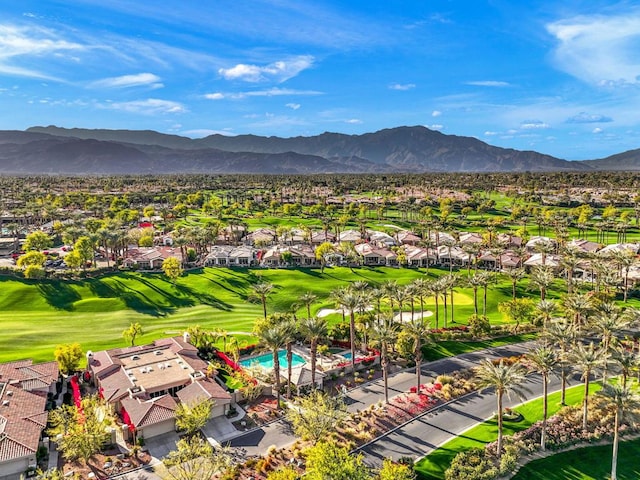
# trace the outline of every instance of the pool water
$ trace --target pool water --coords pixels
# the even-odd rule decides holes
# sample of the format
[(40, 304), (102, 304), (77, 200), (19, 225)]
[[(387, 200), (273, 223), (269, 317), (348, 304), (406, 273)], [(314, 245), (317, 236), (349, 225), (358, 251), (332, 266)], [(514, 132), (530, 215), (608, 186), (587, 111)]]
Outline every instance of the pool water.
[[(240, 366), (245, 368), (257, 365), (265, 369), (273, 369), (273, 353), (267, 353), (262, 355), (248, 359), (239, 362)], [(292, 353), (292, 368), (306, 364), (306, 360), (298, 354)], [(278, 355), (281, 368), (288, 368), (287, 355), (286, 350), (279, 350)]]
[(348, 360), (351, 360), (352, 356), (351, 352), (340, 353), (341, 356)]

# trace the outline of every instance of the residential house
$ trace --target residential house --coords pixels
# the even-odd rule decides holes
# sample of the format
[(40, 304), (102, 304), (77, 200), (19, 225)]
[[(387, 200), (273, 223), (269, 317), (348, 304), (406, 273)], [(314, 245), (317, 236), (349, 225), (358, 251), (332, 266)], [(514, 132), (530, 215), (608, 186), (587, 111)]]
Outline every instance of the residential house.
[(602, 246), (601, 244), (583, 239), (574, 239), (567, 243), (567, 249), (574, 249), (579, 252), (584, 253), (594, 253), (599, 250)]
[(333, 243), (336, 241), (336, 235), (331, 232), (327, 231), (328, 232), (322, 231), (312, 232), (311, 239), (311, 243), (316, 246), (326, 242)]
[(210, 399), (215, 402), (212, 417), (221, 416), (227, 413), (232, 399), (227, 391), (206, 375), (207, 363), (198, 357), (196, 347), (190, 344), (188, 334), (181, 336), (158, 340), (148, 345), (113, 349), (88, 354), (88, 367), (99, 389), (100, 395), (118, 412), (133, 434), (147, 438), (175, 431), (175, 410), (179, 402), (195, 399)]
[(378, 231), (372, 230), (368, 230), (367, 233), (368, 242), (373, 245), (383, 248), (390, 248), (397, 244), (396, 240), (390, 235), (385, 232)]
[(341, 232), (338, 236), (338, 242), (343, 242), (356, 243), (361, 241), (362, 239), (361, 233), (359, 231), (350, 229), (352, 230), (346, 230)]
[(430, 265), (434, 265), (436, 261), (436, 257), (432, 250), (411, 245), (407, 243), (404, 247), (407, 262), (410, 267), (427, 267)]
[(528, 252), (534, 252), (538, 246), (538, 245), (543, 244), (548, 244), (554, 247), (556, 246), (556, 241), (550, 237), (542, 236), (533, 236), (526, 242), (525, 247)]
[(397, 264), (397, 255), (392, 251), (386, 248), (379, 248), (367, 243), (356, 244), (354, 248), (361, 258), (362, 265), (367, 266), (391, 266)]
[(481, 245), (484, 241), (482, 234), (475, 232), (461, 232), (458, 243), (462, 245)]
[(273, 245), (275, 242), (277, 237), (275, 231), (271, 229), (267, 228), (261, 228), (247, 234), (243, 239), (243, 243), (247, 245), (262, 246), (266, 246)]
[(410, 231), (401, 231), (396, 234), (397, 239), (400, 244), (407, 245), (417, 246), (422, 240), (419, 236), (414, 233)]
[(214, 245), (203, 261), (205, 266), (239, 267), (248, 267), (256, 264), (256, 250), (252, 247), (243, 245), (239, 246), (223, 245)]
[(46, 407), (48, 393), (55, 393), (55, 385), (58, 378), (58, 367), (56, 362), (33, 364), (31, 360), (24, 360), (0, 365), (0, 478), (19, 478), (29, 470), (34, 470), (37, 464), (36, 454), (40, 445), (42, 433), (47, 426), (48, 415)]
[(140, 270), (160, 270), (165, 259), (171, 257), (178, 258), (181, 262), (183, 261), (182, 254), (179, 248), (175, 248), (166, 246), (159, 246), (157, 247), (135, 247), (129, 248), (126, 252), (122, 263), (124, 267), (131, 268), (136, 268)]

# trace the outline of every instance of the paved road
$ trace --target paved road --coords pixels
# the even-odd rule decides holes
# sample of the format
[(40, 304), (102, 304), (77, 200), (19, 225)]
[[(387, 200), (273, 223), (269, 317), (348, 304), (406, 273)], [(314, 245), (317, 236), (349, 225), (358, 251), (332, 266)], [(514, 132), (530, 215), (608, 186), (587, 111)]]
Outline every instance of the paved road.
[[(483, 359), (519, 355), (530, 349), (534, 342), (526, 342), (520, 344), (488, 349), (430, 362), (423, 363), (421, 369), (422, 375), (421, 382), (425, 384), (437, 376), (477, 365)], [(287, 422), (283, 420), (279, 420), (259, 429), (233, 439), (229, 443), (232, 447), (243, 448), (248, 456), (264, 454), (270, 446), (285, 447), (295, 442), (296, 438)], [(383, 381), (381, 379), (353, 389), (346, 394), (345, 401), (350, 412), (361, 410), (384, 399)], [(389, 377), (389, 394), (390, 398), (407, 391), (416, 384), (415, 370), (409, 371), (400, 371)]]
[[(423, 457), (443, 444), (479, 423), (491, 418), (496, 410), (496, 398), (491, 389), (481, 393), (473, 393), (463, 398), (451, 402), (439, 408), (413, 420), (397, 430), (378, 439), (360, 450), (364, 454), (366, 464), (373, 466), (379, 466), (385, 458), (397, 459), (406, 456), (416, 459)], [(542, 383), (539, 375), (531, 375), (525, 385), (532, 392), (527, 394), (525, 401), (541, 396), (542, 388)], [(512, 395), (512, 398), (505, 398), (504, 407), (514, 407), (523, 401)], [(549, 393), (560, 390), (560, 380), (552, 377), (549, 387)], [(571, 381), (571, 385), (579, 383), (578, 379), (574, 377)]]

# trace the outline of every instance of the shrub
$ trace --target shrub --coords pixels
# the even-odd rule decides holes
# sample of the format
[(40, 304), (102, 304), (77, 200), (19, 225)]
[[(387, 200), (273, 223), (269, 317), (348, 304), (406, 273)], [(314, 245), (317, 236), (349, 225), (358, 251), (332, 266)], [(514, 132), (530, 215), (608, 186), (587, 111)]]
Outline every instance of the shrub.
[(476, 448), (457, 454), (454, 458), (450, 466), (445, 473), (445, 480), (493, 480), (498, 476), (499, 472), (492, 460), (483, 449)]
[(468, 319), (469, 331), (473, 337), (477, 337), (488, 336), (491, 332), (491, 325), (488, 318), (485, 316), (473, 315)]

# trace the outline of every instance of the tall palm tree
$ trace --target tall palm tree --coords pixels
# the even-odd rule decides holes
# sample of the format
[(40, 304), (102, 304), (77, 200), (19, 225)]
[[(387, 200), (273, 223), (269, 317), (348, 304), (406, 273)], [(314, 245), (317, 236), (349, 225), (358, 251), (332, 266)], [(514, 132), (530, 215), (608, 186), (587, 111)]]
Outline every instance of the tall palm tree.
[(595, 394), (603, 398), (608, 406), (614, 411), (614, 433), (612, 457), (611, 480), (617, 480), (617, 467), (620, 423), (625, 419), (629, 419), (634, 421), (638, 421), (640, 406), (640, 397), (636, 394), (624, 386), (605, 384), (602, 389)]
[[(446, 287), (449, 291), (450, 297), (451, 318), (451, 322), (455, 324), (454, 309), (454, 302), (455, 286), (457, 288), (460, 277), (454, 274), (450, 274), (444, 277), (443, 276)], [(445, 297), (446, 299), (446, 292)]]
[(441, 277), (430, 284), (430, 292), (434, 295), (435, 305), (435, 328), (438, 329), (439, 327), (439, 300), (441, 295), (446, 294), (446, 288), (445, 284), (441, 281)]
[(311, 314), (310, 309), (312, 304), (317, 300), (317, 296), (314, 294), (310, 292), (306, 292), (306, 293), (300, 296), (298, 300), (298, 303), (305, 306), (306, 308), (307, 313), (307, 317), (305, 318), (311, 318)]
[(570, 354), (571, 361), (582, 374), (581, 378), (584, 382), (583, 405), (583, 417), (582, 424), (583, 430), (587, 430), (588, 410), (588, 401), (590, 380), (590, 376), (595, 369), (601, 366), (602, 362), (602, 351), (594, 346), (593, 341), (588, 347), (580, 343), (575, 344)]
[(415, 294), (415, 298), (419, 299), (420, 307), (420, 316), (423, 317), (424, 315), (424, 303), (425, 297), (429, 296), (430, 288), (430, 281), (425, 278), (418, 278), (412, 282)]
[(296, 340), (297, 327), (295, 319), (288, 317), (281, 325), (286, 337), (285, 342), (287, 363), (287, 394), (286, 392), (287, 399), (291, 399), (291, 389), (292, 367), (292, 362), (293, 352), (292, 350), (293, 344)]
[(383, 282), (380, 288), (385, 292), (386, 298), (390, 299), (389, 300), (392, 314), (393, 317), (394, 306), (395, 292), (399, 287), (396, 281), (392, 280), (388, 280)]
[(554, 314), (556, 310), (556, 303), (552, 300), (544, 300), (537, 303), (536, 307), (536, 311), (538, 318), (542, 320), (542, 324), (545, 328), (548, 325)]
[(330, 292), (330, 297), (335, 304), (340, 310), (342, 315), (342, 322), (344, 325), (346, 318), (346, 314), (344, 308), (342, 308), (342, 301), (345, 296), (349, 293), (348, 287), (339, 287)]
[(627, 302), (629, 286), (629, 280), (628, 282), (630, 268), (637, 262), (636, 255), (631, 251), (627, 249), (623, 249), (612, 252), (612, 262), (618, 267), (620, 275), (623, 279), (623, 288), (624, 302)]
[(550, 379), (550, 375), (554, 370), (558, 363), (558, 356), (555, 351), (543, 346), (538, 348), (531, 352), (527, 353), (525, 357), (531, 364), (534, 370), (541, 375), (543, 387), (543, 416), (541, 432), (541, 449), (545, 451), (546, 437), (546, 432), (548, 412), (548, 384)]
[(425, 342), (430, 338), (429, 336), (430, 332), (429, 323), (422, 318), (414, 318), (403, 325), (403, 328), (409, 335), (413, 339), (414, 355), (416, 367), (417, 388), (419, 388), (421, 381), (422, 348)]
[(473, 291), (474, 305), (474, 314), (477, 316), (479, 312), (478, 307), (478, 290), (483, 283), (483, 280), (480, 273), (475, 273), (475, 274), (467, 278), (467, 284), (471, 287)]
[(632, 350), (628, 350), (622, 346), (618, 346), (612, 356), (613, 363), (618, 367), (622, 376), (622, 386), (626, 388), (629, 377), (633, 371), (637, 371), (640, 366), (640, 359), (636, 353)]
[(280, 375), (280, 367), (279, 350), (285, 346), (289, 337), (289, 333), (282, 323), (277, 324), (259, 332), (259, 337), (261, 341), (273, 354), (273, 361), (274, 383), (276, 391), (277, 403), (277, 408), (280, 409), (280, 390), (281, 386)]
[(497, 458), (501, 458), (503, 438), (503, 398), (505, 394), (509, 396), (512, 393), (520, 398), (524, 398), (524, 393), (530, 391), (523, 385), (526, 379), (526, 371), (518, 362), (507, 366), (502, 359), (497, 365), (488, 359), (484, 359), (476, 371), (476, 376), (478, 387), (482, 390), (489, 388), (493, 388), (495, 392), (497, 403), (498, 436), (497, 443)]
[(317, 353), (318, 342), (327, 336), (328, 332), (328, 325), (325, 319), (317, 317), (308, 317), (310, 318), (303, 319), (300, 324), (301, 330), (306, 340), (310, 342), (311, 375), (312, 387), (315, 388)]
[(536, 287), (540, 292), (540, 300), (545, 300), (547, 290), (553, 282), (555, 277), (553, 271), (550, 267), (543, 265), (534, 267), (530, 277), (530, 285)]
[(600, 345), (603, 355), (603, 383), (606, 383), (608, 368), (608, 361), (612, 352), (618, 341), (618, 335), (626, 328), (630, 325), (630, 319), (623, 313), (621, 308), (612, 303), (602, 303), (599, 307), (591, 323), (591, 329), (599, 335), (600, 339)]
[(273, 290), (274, 287), (273, 284), (266, 282), (261, 282), (256, 284), (252, 285), (253, 295), (256, 298), (260, 299), (263, 309), (263, 313), (265, 321), (267, 317), (267, 311), (266, 300), (269, 295)]
[(516, 290), (518, 281), (519, 281), (526, 276), (525, 270), (522, 268), (514, 268), (506, 271), (506, 275), (508, 276), (512, 283), (512, 299), (516, 299)]
[(389, 402), (388, 389), (388, 354), (389, 346), (394, 344), (397, 338), (397, 328), (395, 323), (390, 319), (383, 319), (383, 321), (378, 323), (373, 327), (372, 336), (375, 341), (380, 345), (380, 359), (383, 376), (385, 404)]
[(350, 338), (351, 360), (352, 372), (355, 379), (355, 361), (356, 357), (355, 352), (356, 332), (355, 317), (355, 312), (359, 305), (361, 300), (359, 295), (349, 291), (341, 299), (341, 307), (345, 313), (348, 312), (350, 321), (349, 323), (350, 327)]
[(571, 316), (575, 328), (578, 329), (584, 324), (585, 317), (591, 312), (594, 307), (593, 297), (586, 294), (572, 294), (564, 297), (562, 301), (562, 305), (567, 315)]
[(570, 370), (569, 353), (577, 338), (577, 332), (573, 323), (566, 320), (553, 323), (547, 326), (543, 332), (543, 338), (546, 343), (558, 346), (560, 350), (559, 355), (559, 364), (561, 375), (561, 404), (565, 406), (566, 394), (567, 376)]

